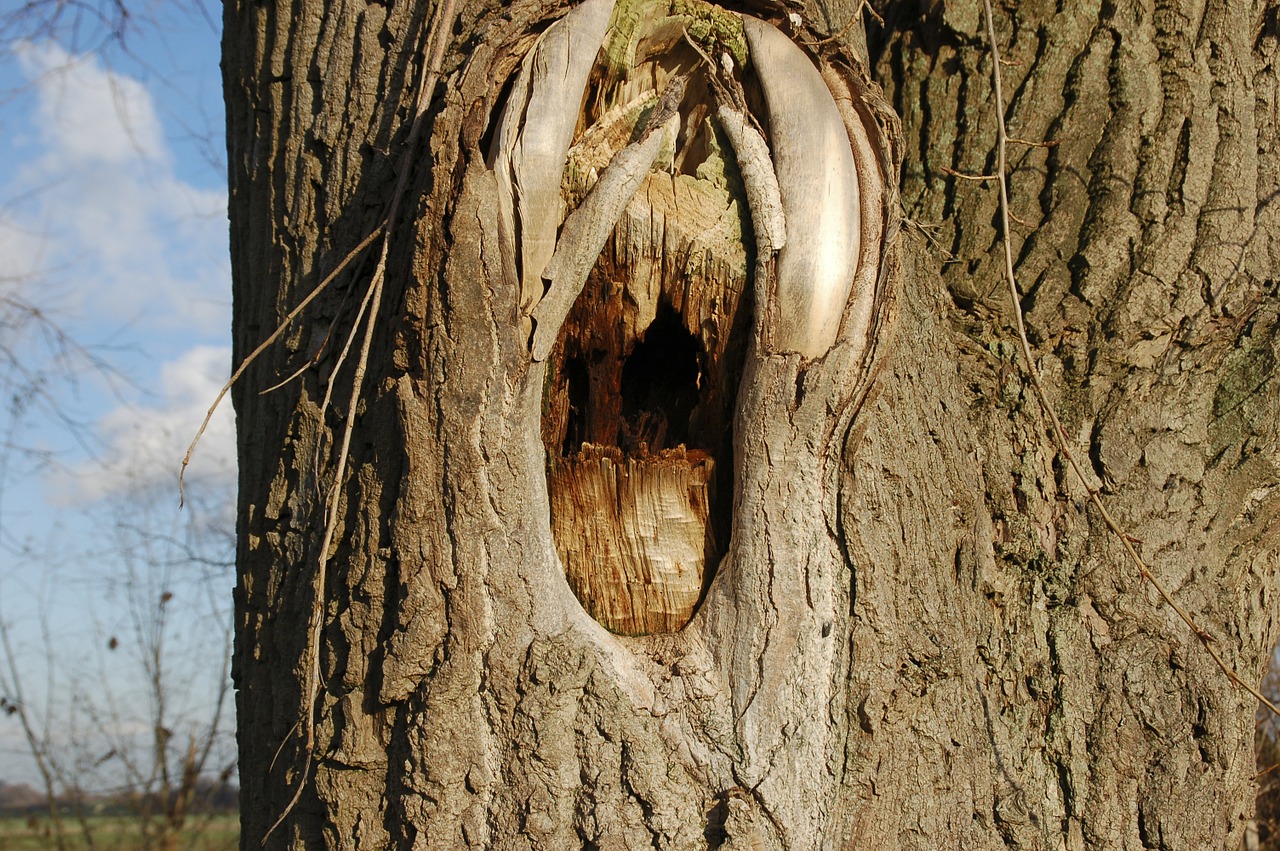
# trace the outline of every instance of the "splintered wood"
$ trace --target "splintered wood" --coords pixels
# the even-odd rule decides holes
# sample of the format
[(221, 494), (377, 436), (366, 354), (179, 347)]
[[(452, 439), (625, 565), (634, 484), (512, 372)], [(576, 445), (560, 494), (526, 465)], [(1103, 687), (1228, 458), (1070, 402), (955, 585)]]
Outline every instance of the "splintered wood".
[(577, 455), (557, 461), (551, 473), (552, 529), (570, 586), (591, 616), (614, 632), (631, 635), (680, 630), (690, 619), (701, 596), (706, 564), (716, 548), (710, 521), (714, 461), (704, 453), (679, 448), (628, 458), (618, 448), (585, 444)]

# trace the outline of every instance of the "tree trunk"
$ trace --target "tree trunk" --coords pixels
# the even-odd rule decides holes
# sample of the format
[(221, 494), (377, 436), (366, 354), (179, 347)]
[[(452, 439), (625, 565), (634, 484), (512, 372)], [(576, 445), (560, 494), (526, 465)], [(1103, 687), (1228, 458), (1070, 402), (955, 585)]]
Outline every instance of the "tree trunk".
[[(551, 525), (557, 442), (546, 442), (565, 345), (539, 360), (530, 351), (529, 292), (512, 257), (494, 149), (522, 60), (566, 3), (459, 1), (443, 63), (394, 227), (363, 392), (348, 405), (378, 242), (356, 258), (235, 386), (241, 472), (235, 654), (244, 848), (270, 848), (1235, 849), (1253, 805), (1253, 708), (1131, 564), (1055, 450), (1011, 327), (994, 183), (963, 178), (995, 171), (995, 99), (981, 2), (883, 2), (867, 48), (848, 0), (749, 6), (818, 58), (853, 136), (867, 132), (858, 172), (878, 214), (861, 222), (876, 274), (855, 286), (869, 325), (846, 316), (835, 345), (816, 358), (780, 343), (787, 304), (770, 253), (743, 236), (751, 282), (736, 331), (741, 361), (713, 374), (734, 390), (718, 444), (707, 591), (688, 627), (630, 637), (607, 632), (573, 595)], [(1277, 88), (1278, 9), (1264, 2), (1060, 4), (1031, 0), (995, 10), (1011, 135), (1035, 144), (1011, 146), (1012, 242), (1029, 336), (1050, 396), (1109, 509), (1240, 677), (1257, 682), (1276, 638), (1280, 463)], [(392, 199), (438, 5), (227, 0), (224, 37), (237, 364), (376, 227)], [(355, 418), (332, 546), (320, 553), (338, 446)], [(318, 695), (310, 695), (311, 624), (320, 625)]]

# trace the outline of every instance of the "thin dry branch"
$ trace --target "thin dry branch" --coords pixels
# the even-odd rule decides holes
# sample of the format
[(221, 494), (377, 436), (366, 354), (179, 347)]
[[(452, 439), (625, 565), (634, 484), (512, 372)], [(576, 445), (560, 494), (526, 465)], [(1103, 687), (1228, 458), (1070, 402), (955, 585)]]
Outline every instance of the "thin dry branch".
[[(259, 395), (267, 395), (286, 386), (301, 377), (309, 369), (319, 363), (324, 353), (328, 348), (347, 303), (349, 296), (349, 291), (341, 301), (337, 309), (335, 317), (331, 320), (324, 337), (311, 356), (293, 373), (281, 381), (259, 392)], [(339, 366), (344, 359), (340, 357), (338, 362)], [(319, 418), (323, 421), (323, 409)], [(360, 324), (358, 318), (354, 325)], [(337, 371), (337, 365), (333, 371)]]
[(993, 59), (993, 77), (998, 135), (996, 176), (1000, 192), (1000, 213), (1003, 232), (1001, 241), (1005, 263), (1004, 272), (1009, 291), (1015, 324), (1028, 374), (1040, 406), (1052, 426), (1051, 433), (1057, 449), (1066, 460), (1108, 528), (1121, 543), (1143, 579), (1150, 582), (1164, 602), (1171, 607), (1196, 637), (1218, 667), (1234, 685), (1248, 692), (1279, 718), (1280, 709), (1254, 686), (1242, 679), (1225, 661), (1214, 647), (1215, 638), (1204, 630), (1154, 575), (1133, 546), (1134, 538), (1126, 533), (1106, 508), (1097, 490), (1091, 487), (1070, 446), (1070, 439), (1047, 395), (1038, 369), (1034, 361), (1023, 318), (1012, 253), (1007, 174), (1006, 150), (1009, 140), (1005, 122), (1001, 61), (994, 28), (994, 18), (990, 0), (983, 0), (989, 46)]
[[(372, 284), (365, 294), (360, 304), (348, 335), (330, 373), (330, 378), (326, 383), (325, 391), (317, 415), (318, 422), (324, 422), (332, 402), (333, 391), (336, 385), (334, 380), (349, 356), (350, 351), (359, 333), (363, 319), (368, 312), (375, 293)], [(330, 447), (326, 431), (320, 430), (313, 459), (313, 474), (317, 482), (320, 479), (322, 455)], [(352, 415), (354, 411), (348, 410), (348, 416)], [(375, 274), (381, 273), (381, 266)]]
[(323, 351), (323, 346), (317, 353), (316, 357), (310, 358), (298, 369), (282, 380), (260, 391), (258, 395), (267, 395), (281, 389), (299, 378), (310, 368), (317, 362), (319, 354)]
[(1008, 215), (1011, 220), (1027, 229), (1032, 231), (1036, 230), (1037, 226), (1026, 220), (1008, 211)]
[(387, 224), (385, 218), (355, 247), (343, 259), (280, 323), (274, 331), (252, 352), (248, 355), (220, 390), (190, 444), (182, 461), (179, 479), (180, 506), (185, 502), (184, 483), (185, 473), (195, 449), (201, 439), (218, 407), (226, 394), (255, 360), (273, 344), (316, 297), (381, 234), (386, 230)]
[(940, 169), (943, 173), (958, 179), (979, 182), (986, 182), (996, 179), (996, 175), (986, 174), (981, 174), (977, 175), (961, 172), (943, 165)]
[(1058, 139), (1038, 141), (1028, 140), (1016, 137), (1007, 137), (1006, 142), (1012, 144), (1017, 144), (1029, 147), (1044, 148), (1051, 148), (1059, 146), (1062, 140)]

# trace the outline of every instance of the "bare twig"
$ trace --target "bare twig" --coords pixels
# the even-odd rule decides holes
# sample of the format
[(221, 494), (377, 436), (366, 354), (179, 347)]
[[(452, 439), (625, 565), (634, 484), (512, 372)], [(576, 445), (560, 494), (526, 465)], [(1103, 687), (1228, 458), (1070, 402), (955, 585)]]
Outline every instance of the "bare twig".
[(253, 362), (277, 340), (306, 307), (380, 235), (386, 231), (387, 223), (385, 219), (354, 248), (344, 258), (281, 322), (273, 332), (252, 352), (248, 355), (220, 390), (207, 412), (183, 459), (179, 477), (180, 506), (185, 501), (184, 488), (185, 472), (196, 447), (206, 430), (213, 416), (225, 395)]
[(1010, 219), (1014, 222), (1022, 226), (1028, 230), (1034, 231), (1037, 226), (1026, 220), (1014, 214), (1010, 211), (1008, 214)]
[[(339, 354), (330, 373), (330, 379), (326, 384), (325, 392), (317, 416), (318, 421), (324, 422), (331, 403), (335, 384), (333, 377), (336, 376), (347, 359), (360, 329), (363, 318), (368, 312), (375, 291), (372, 285), (366, 292), (360, 304), (343, 348)], [(321, 430), (313, 461), (313, 471), (318, 482), (319, 478), (322, 451), (329, 447), (325, 437), (325, 432)], [(354, 415), (354, 409), (348, 409), (348, 417)]]
[(285, 378), (273, 385), (259, 391), (258, 395), (263, 396), (281, 389), (300, 377), (317, 362), (320, 354), (323, 350), (323, 346), (317, 352), (315, 357), (308, 358), (304, 364), (298, 369)]
[(1070, 446), (1070, 439), (1048, 398), (1038, 369), (1034, 361), (1023, 318), (1012, 253), (1006, 159), (1006, 148), (1009, 141), (1005, 124), (1001, 64), (994, 27), (994, 18), (990, 0), (983, 0), (989, 45), (993, 60), (993, 74), (998, 135), (996, 176), (1000, 192), (1000, 212), (1003, 232), (1001, 241), (1005, 260), (1005, 276), (1009, 289), (1014, 319), (1027, 371), (1040, 406), (1051, 423), (1054, 442), (1089, 495), (1089, 500), (1099, 512), (1108, 528), (1121, 543), (1143, 579), (1150, 582), (1164, 602), (1170, 606), (1196, 637), (1218, 667), (1234, 685), (1248, 692), (1275, 715), (1280, 716), (1280, 709), (1255, 687), (1241, 678), (1225, 661), (1214, 647), (1214, 640), (1175, 599), (1169, 590), (1155, 576), (1134, 548), (1133, 540), (1114, 519), (1103, 503), (1097, 490), (1091, 487)]
[(948, 175), (959, 179), (980, 182), (986, 182), (996, 179), (996, 175), (985, 174), (975, 175), (961, 172), (946, 166), (942, 166), (939, 170)]
[[(300, 368), (281, 381), (261, 391), (258, 395), (267, 395), (286, 386), (303, 375), (307, 370), (319, 363), (323, 355), (334, 335), (338, 323), (345, 309), (349, 296), (349, 292), (343, 296), (334, 318), (330, 323), (324, 337), (313, 353)], [(319, 418), (323, 421), (323, 409)], [(338, 371), (337, 365), (331, 373)], [(339, 358), (338, 365), (342, 362), (343, 358)], [(355, 324), (358, 325), (358, 318)]]

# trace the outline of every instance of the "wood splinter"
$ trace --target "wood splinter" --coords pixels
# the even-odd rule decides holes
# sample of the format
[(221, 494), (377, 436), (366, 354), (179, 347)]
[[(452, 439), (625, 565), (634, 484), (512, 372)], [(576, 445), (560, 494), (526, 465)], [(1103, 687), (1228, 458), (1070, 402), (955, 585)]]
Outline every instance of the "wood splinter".
[(741, 175), (756, 238), (757, 251), (764, 254), (782, 249), (786, 243), (786, 219), (777, 177), (767, 143), (763, 137), (750, 123), (746, 114), (720, 103), (715, 114), (719, 125), (728, 138), (735, 154)]

